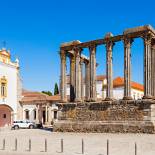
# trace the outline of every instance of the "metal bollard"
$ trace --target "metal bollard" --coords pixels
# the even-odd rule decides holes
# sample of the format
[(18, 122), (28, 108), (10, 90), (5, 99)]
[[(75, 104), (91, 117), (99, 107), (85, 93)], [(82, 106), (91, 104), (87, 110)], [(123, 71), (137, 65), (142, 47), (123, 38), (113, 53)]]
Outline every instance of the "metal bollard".
[(82, 154), (84, 154), (84, 140), (82, 138)]
[(61, 152), (62, 154), (64, 150), (63, 145), (63, 139), (61, 139)]
[(28, 150), (30, 153), (31, 149), (31, 139), (29, 139), (29, 150)]
[(15, 147), (14, 151), (17, 151), (17, 137), (15, 140)]
[(2, 150), (5, 150), (5, 139), (3, 139), (3, 145)]
[(107, 155), (109, 155), (109, 140), (107, 140)]
[(135, 141), (135, 155), (137, 155), (137, 145)]
[(45, 152), (47, 152), (47, 139), (45, 139)]

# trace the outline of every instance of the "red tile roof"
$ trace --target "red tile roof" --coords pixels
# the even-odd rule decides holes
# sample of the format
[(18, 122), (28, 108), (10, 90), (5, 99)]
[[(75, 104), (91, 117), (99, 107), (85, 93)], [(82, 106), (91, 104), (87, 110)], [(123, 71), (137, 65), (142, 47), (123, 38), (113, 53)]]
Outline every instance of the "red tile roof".
[(25, 89), (22, 93), (23, 98), (22, 99), (20, 102), (24, 104), (24, 103), (28, 104), (26, 103), (31, 103), (29, 104), (34, 103), (43, 104), (47, 102), (51, 102), (60, 101), (60, 95), (49, 96), (40, 92), (25, 91)]
[(47, 96), (47, 100), (50, 101), (61, 101), (60, 95), (56, 95), (52, 96)]
[[(113, 82), (113, 86), (114, 88), (119, 87), (124, 87), (124, 78), (120, 77), (118, 77), (114, 79)], [(136, 89), (142, 91), (144, 91), (144, 89), (143, 85), (136, 82), (131, 81), (131, 88)]]

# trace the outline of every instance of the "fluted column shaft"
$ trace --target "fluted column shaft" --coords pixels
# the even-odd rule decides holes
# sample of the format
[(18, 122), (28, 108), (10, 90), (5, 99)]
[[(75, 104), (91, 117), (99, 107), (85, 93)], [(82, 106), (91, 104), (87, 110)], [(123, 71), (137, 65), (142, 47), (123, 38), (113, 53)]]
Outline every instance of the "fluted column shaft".
[(75, 49), (75, 60), (76, 60), (75, 64), (76, 62), (75, 67), (75, 90), (76, 88), (75, 93), (75, 101), (77, 102), (81, 102), (81, 69), (80, 62), (81, 64), (80, 59), (81, 53), (81, 49), (77, 49), (79, 48)]
[(90, 100), (92, 101), (96, 101), (96, 46), (93, 45), (89, 47), (90, 55)]
[(112, 76), (113, 77), (112, 62), (112, 54), (113, 42), (109, 41), (108, 43), (107, 41), (106, 48), (106, 71), (107, 83), (106, 96), (106, 100), (112, 100), (113, 96), (113, 80)]
[(67, 101), (66, 90), (66, 52), (65, 51), (61, 51), (60, 53), (61, 63), (61, 72), (60, 81), (60, 85), (61, 99), (62, 102), (66, 102)]
[(145, 35), (144, 38), (144, 95), (143, 99), (147, 99), (152, 98), (151, 91), (152, 91), (151, 88), (152, 90), (151, 81), (152, 81), (151, 74), (152, 74), (151, 71), (151, 38), (152, 40), (151, 35)]
[(74, 56), (70, 56), (70, 101), (73, 102), (75, 98), (75, 57)]
[(85, 62), (85, 95), (86, 101), (90, 101), (90, 63), (89, 62)]
[(129, 38), (125, 38), (124, 41), (124, 98), (125, 100), (129, 100), (132, 99), (131, 94), (131, 46), (132, 40)]
[(152, 55), (152, 66), (151, 64), (152, 70), (151, 69), (152, 72), (152, 95), (155, 99), (155, 42), (152, 46), (151, 50), (153, 51), (151, 51)]
[(80, 63), (81, 71), (81, 99), (83, 102), (84, 98), (84, 86), (83, 73), (83, 61), (81, 59), (81, 65)]

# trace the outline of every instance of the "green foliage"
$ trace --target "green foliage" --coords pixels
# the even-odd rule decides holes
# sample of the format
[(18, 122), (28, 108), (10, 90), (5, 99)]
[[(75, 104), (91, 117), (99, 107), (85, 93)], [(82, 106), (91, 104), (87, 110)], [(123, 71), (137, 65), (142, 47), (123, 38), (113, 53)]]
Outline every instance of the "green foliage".
[(59, 93), (59, 91), (57, 83), (55, 83), (54, 91), (54, 95), (60, 94)]
[(43, 91), (41, 92), (47, 95), (52, 96), (52, 92), (48, 91)]

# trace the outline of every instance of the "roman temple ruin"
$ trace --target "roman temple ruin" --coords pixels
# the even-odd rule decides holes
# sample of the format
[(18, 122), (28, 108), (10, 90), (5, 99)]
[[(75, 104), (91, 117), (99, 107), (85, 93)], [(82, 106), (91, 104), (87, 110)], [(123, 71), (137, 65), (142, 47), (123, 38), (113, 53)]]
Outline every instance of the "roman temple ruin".
[[(147, 26), (142, 26), (125, 30), (122, 35), (113, 36), (112, 33), (107, 33), (104, 38), (87, 42), (74, 41), (67, 43), (62, 44), (60, 48), (61, 68), (60, 92), (61, 98), (61, 103), (58, 103), (58, 105), (61, 110), (59, 113), (59, 120), (54, 125), (54, 131), (68, 131), (91, 132), (138, 132), (155, 133), (155, 31), (153, 27), (149, 25), (145, 25)], [(142, 100), (136, 100), (132, 99), (131, 94), (131, 47), (133, 42), (135, 38), (142, 38), (144, 45), (144, 95)], [(117, 100), (113, 98), (113, 68), (112, 57), (113, 49), (116, 43), (122, 41), (124, 45), (124, 96), (121, 100)], [(106, 76), (107, 80), (106, 93), (106, 97), (103, 101), (98, 101), (96, 97), (96, 69), (97, 65), (96, 60), (96, 51), (97, 47), (105, 44), (106, 50)], [(70, 99), (67, 99), (66, 90), (66, 57), (69, 57), (70, 61)], [(81, 51), (85, 48), (89, 48), (89, 57), (84, 56)], [(83, 85), (83, 81), (85, 79), (85, 96), (84, 98)], [(85, 65), (85, 74), (83, 76), (82, 65)]]

